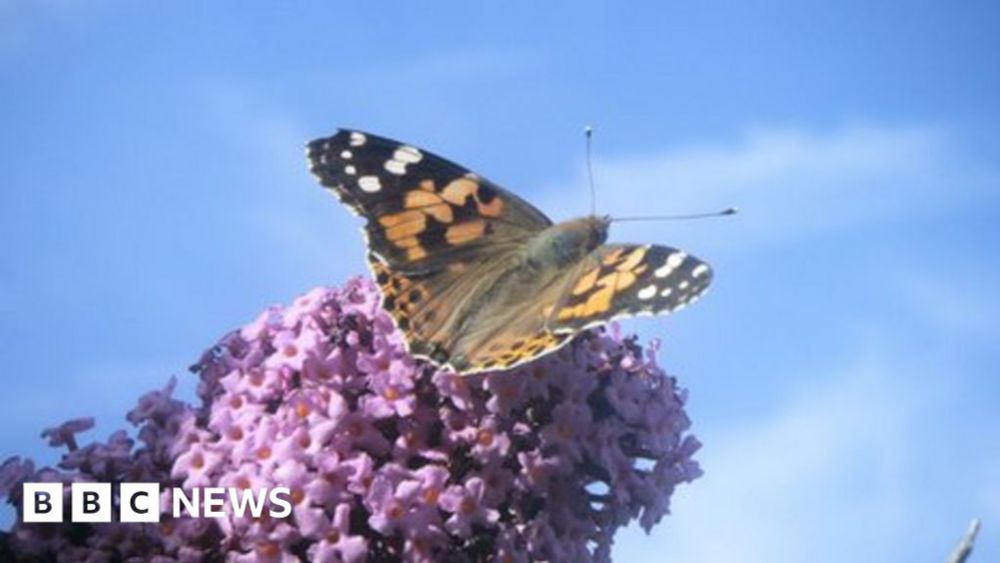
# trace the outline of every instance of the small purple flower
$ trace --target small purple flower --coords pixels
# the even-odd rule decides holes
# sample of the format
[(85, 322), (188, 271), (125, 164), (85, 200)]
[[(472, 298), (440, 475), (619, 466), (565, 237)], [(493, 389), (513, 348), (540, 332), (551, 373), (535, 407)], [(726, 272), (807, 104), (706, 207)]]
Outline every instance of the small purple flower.
[(42, 437), (48, 439), (48, 445), (54, 447), (66, 446), (71, 451), (77, 449), (76, 434), (86, 431), (93, 427), (95, 422), (92, 417), (84, 417), (70, 420), (57, 427), (45, 429), (42, 433)]
[(30, 460), (24, 460), (19, 457), (13, 457), (6, 460), (0, 467), (0, 498), (10, 498), (16, 487), (34, 474), (34, 462)]
[(321, 341), (321, 336), (316, 330), (308, 329), (298, 334), (291, 330), (285, 330), (278, 333), (274, 336), (273, 345), (276, 350), (266, 361), (265, 365), (274, 368), (288, 367), (296, 371), (301, 370), (304, 362), (310, 355), (314, 355)]
[(577, 462), (581, 460), (584, 452), (580, 434), (591, 426), (591, 411), (583, 404), (571, 402), (564, 402), (555, 407), (552, 415), (553, 421), (543, 429), (541, 433), (544, 442), (559, 448), (570, 460)]
[(537, 490), (545, 490), (548, 486), (548, 482), (550, 478), (560, 473), (564, 465), (559, 457), (544, 457), (537, 449), (519, 453), (517, 458), (521, 467), (521, 471), (517, 477), (517, 481), (521, 488), (526, 491)]
[(495, 417), (489, 416), (482, 420), (478, 427), (470, 427), (461, 433), (471, 442), (473, 455), (487, 463), (498, 462), (505, 458), (510, 449), (511, 441), (505, 432), (499, 428), (500, 423)]
[(366, 560), (368, 546), (364, 537), (350, 534), (350, 520), (351, 506), (347, 504), (340, 504), (335, 509), (333, 518), (320, 541), (312, 546), (309, 552), (310, 560), (318, 562), (330, 562), (359, 563)]
[(170, 415), (176, 408), (172, 395), (177, 383), (176, 377), (172, 375), (164, 389), (150, 392), (142, 396), (139, 400), (137, 407), (127, 413), (126, 419), (133, 424), (138, 424), (152, 417), (157, 416)]
[(506, 416), (510, 410), (520, 407), (528, 394), (525, 394), (527, 378), (520, 374), (513, 376), (509, 373), (502, 372), (486, 375), (484, 382), (484, 387), (491, 395), (485, 406), (490, 412)]
[(438, 388), (441, 395), (445, 398), (449, 399), (458, 409), (463, 411), (471, 409), (474, 404), (468, 378), (450, 372), (440, 371), (433, 376), (433, 382)]
[[(412, 362), (397, 360), (364, 359), (370, 356), (362, 356), (358, 363), (361, 370), (370, 374), (369, 385), (372, 394), (366, 397), (362, 408), (373, 417), (379, 419), (393, 416), (406, 417), (414, 412), (416, 405), (416, 398), (412, 393), (414, 383)], [(364, 366), (370, 363), (377, 365), (367, 366), (377, 371), (365, 371)], [(386, 361), (384, 368), (376, 364), (381, 361)]]
[(481, 478), (473, 477), (463, 485), (452, 486), (442, 494), (439, 503), (442, 509), (452, 514), (445, 523), (446, 529), (452, 534), (464, 538), (470, 536), (472, 524), (491, 525), (495, 523), (499, 517), (498, 511), (485, 505), (483, 501), (485, 484)]
[(373, 529), (383, 535), (393, 535), (407, 527), (409, 517), (418, 500), (419, 484), (411, 481), (398, 482), (391, 474), (377, 474), (366, 498), (366, 504), (371, 512), (368, 522)]
[(212, 482), (211, 474), (224, 463), (223, 457), (200, 443), (195, 443), (189, 450), (179, 455), (174, 463), (170, 476), (176, 478), (183, 478), (183, 484), (186, 489), (209, 486)]

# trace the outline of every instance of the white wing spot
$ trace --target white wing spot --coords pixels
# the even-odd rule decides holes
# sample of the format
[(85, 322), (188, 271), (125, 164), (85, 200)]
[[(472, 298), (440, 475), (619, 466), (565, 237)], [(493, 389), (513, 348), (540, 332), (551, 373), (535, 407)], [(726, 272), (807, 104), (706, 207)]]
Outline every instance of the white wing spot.
[(358, 179), (358, 186), (364, 191), (370, 193), (375, 193), (381, 190), (381, 184), (378, 177), (374, 176), (364, 176)]
[(355, 147), (364, 145), (367, 140), (366, 136), (362, 133), (358, 132), (350, 132), (350, 145)]
[(670, 287), (666, 287), (660, 294), (661, 297), (669, 297), (673, 291), (674, 290)]
[(643, 300), (647, 300), (653, 298), (657, 292), (657, 288), (654, 284), (650, 284), (642, 289), (637, 293), (638, 297)]
[(664, 278), (670, 275), (684, 260), (687, 256), (686, 252), (680, 251), (670, 254), (665, 261), (663, 266), (654, 271), (655, 278)]
[(345, 150), (340, 153), (340, 157), (343, 159), (350, 159), (354, 156), (350, 150)]
[(385, 162), (384, 166), (386, 170), (393, 174), (398, 175), (404, 175), (406, 172), (406, 163), (402, 161), (393, 159)]
[(684, 290), (685, 290), (690, 286), (690, 282), (687, 280), (683, 280), (678, 284), (678, 288), (683, 291)]
[(356, 168), (352, 165), (347, 165), (344, 169), (345, 173), (348, 175), (355, 175), (356, 173)]
[(404, 145), (395, 150), (393, 158), (396, 160), (406, 163), (417, 163), (421, 161), (423, 157), (422, 153), (417, 149), (413, 147)]
[(708, 273), (708, 266), (704, 264), (700, 264), (696, 266), (692, 272), (692, 276), (696, 278), (700, 277)]
[(421, 161), (423, 157), (422, 153), (417, 148), (404, 145), (398, 148), (394, 151), (393, 158), (387, 161), (384, 165), (385, 169), (391, 173), (397, 175), (405, 175), (407, 164), (413, 164)]

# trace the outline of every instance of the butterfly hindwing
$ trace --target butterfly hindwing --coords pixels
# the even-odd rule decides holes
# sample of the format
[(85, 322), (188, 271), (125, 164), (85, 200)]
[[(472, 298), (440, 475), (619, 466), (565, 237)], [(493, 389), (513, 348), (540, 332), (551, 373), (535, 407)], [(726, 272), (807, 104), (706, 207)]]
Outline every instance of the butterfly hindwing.
[(469, 373), (494, 369), (508, 369), (527, 362), (553, 351), (569, 341), (574, 334), (554, 332), (547, 327), (547, 319), (559, 301), (565, 285), (565, 275), (554, 275), (539, 283), (524, 287), (515, 292), (520, 298), (506, 306), (492, 309), (488, 315), (465, 329), (454, 341), (450, 363), (458, 372)]
[(469, 303), (493, 277), (490, 270), (496, 270), (501, 261), (453, 262), (444, 269), (426, 273), (406, 274), (395, 270), (376, 255), (370, 253), (369, 262), (383, 298), (382, 306), (390, 313), (396, 324), (404, 333), (410, 353), (428, 358), (440, 364), (449, 363), (453, 354), (453, 346), (458, 328), (467, 312)]
[(551, 225), (551, 221), (542, 213), (512, 193), (454, 163), (423, 150), (381, 137), (357, 131), (341, 130), (332, 137), (314, 140), (306, 146), (312, 173), (347, 206), (367, 220), (366, 229), (370, 249), (397, 271), (416, 272), (440, 268), (446, 263), (473, 255), (513, 248), (532, 235)]
[(663, 314), (677, 310), (697, 300), (707, 290), (712, 278), (712, 271), (708, 265), (683, 251), (660, 245), (631, 245), (609, 244), (597, 248), (572, 274), (573, 278), (549, 320), (549, 326), (557, 333), (574, 332), (620, 317), (647, 314)]
[(697, 300), (710, 284), (713, 275), (708, 265), (682, 251), (665, 246), (609, 244), (599, 247), (573, 267), (567, 268), (545, 286), (526, 291), (531, 296), (530, 303), (471, 331), (458, 342), (452, 362), (455, 368), (469, 372), (493, 369), (506, 369), (532, 360), (559, 348), (575, 335), (588, 328), (605, 323), (615, 318), (647, 314), (663, 314), (675, 311)]

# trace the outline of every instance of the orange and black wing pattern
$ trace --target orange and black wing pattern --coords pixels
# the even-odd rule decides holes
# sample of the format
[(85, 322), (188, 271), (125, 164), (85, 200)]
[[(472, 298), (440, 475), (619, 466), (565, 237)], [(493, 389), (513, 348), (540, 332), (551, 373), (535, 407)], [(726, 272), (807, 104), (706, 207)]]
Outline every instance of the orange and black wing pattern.
[(712, 271), (707, 264), (683, 251), (661, 245), (629, 245), (609, 244), (597, 248), (575, 272), (559, 303), (550, 313), (548, 327), (556, 333), (570, 333), (607, 322), (617, 317), (664, 314), (678, 310), (695, 301), (706, 291), (712, 280)]
[(544, 214), (514, 194), (454, 163), (421, 149), (361, 131), (341, 130), (332, 136), (315, 140), (306, 145), (311, 171), (321, 183), (354, 212), (367, 220), (365, 227), (370, 250), (395, 271), (408, 273), (432, 271), (473, 254), (479, 256), (515, 246), (552, 223)]

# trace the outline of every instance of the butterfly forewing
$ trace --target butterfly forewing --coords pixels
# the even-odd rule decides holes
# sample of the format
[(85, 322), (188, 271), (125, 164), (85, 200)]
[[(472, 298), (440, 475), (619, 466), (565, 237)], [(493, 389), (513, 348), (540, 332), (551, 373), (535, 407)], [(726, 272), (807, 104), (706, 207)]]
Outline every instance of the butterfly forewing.
[(526, 202), (508, 191), (460, 166), (426, 151), (369, 133), (341, 130), (332, 137), (315, 140), (306, 145), (313, 174), (347, 206), (367, 220), (365, 228), (370, 249), (395, 270), (409, 272), (424, 272), (442, 268), (449, 263), (503, 248), (513, 248), (552, 223), (546, 216)]

